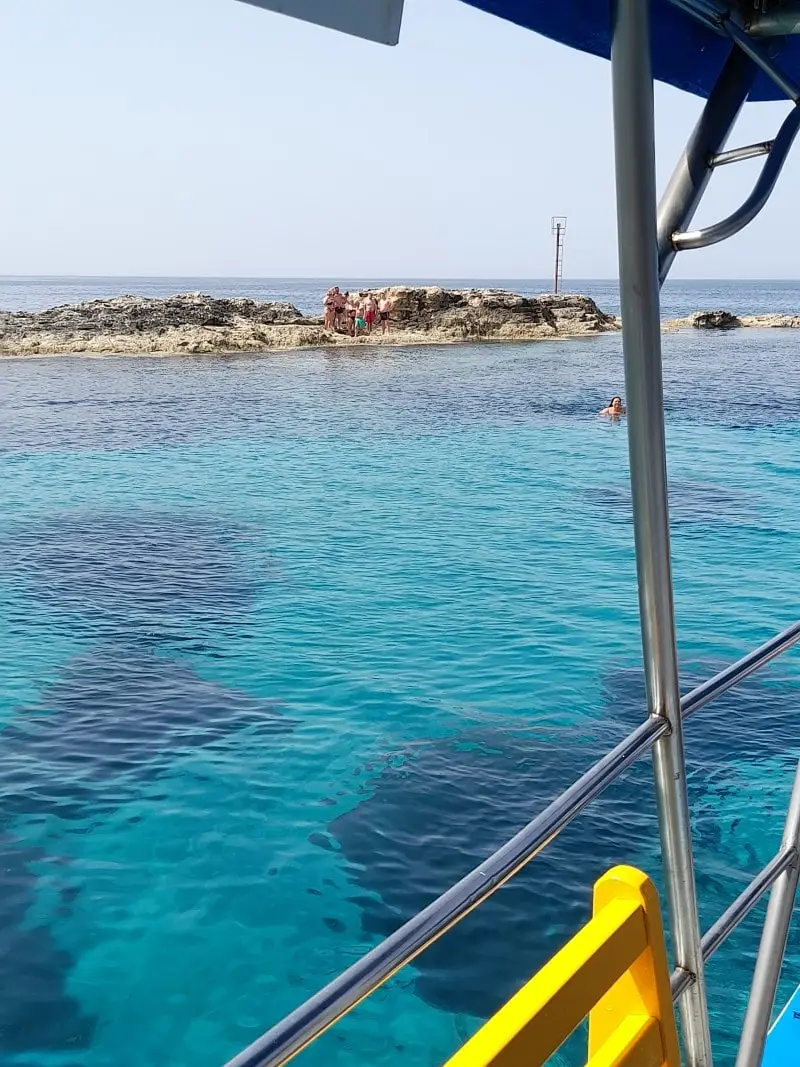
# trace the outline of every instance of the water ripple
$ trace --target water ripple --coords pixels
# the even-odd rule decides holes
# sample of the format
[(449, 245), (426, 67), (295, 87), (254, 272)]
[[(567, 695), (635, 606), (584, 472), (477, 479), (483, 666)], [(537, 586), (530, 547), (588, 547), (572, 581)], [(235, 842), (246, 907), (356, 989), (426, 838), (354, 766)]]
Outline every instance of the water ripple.
[[(0, 467), (6, 508), (0, 525), (1, 721), (0, 910), (5, 998), (0, 1014), (0, 1061), (38, 1067), (212, 1067), (223, 1061), (522, 825), (643, 714), (633, 543), (627, 494), (627, 428), (595, 416), (623, 379), (618, 337), (578, 343), (384, 351), (379, 355), (309, 352), (262, 358), (2, 361)], [(794, 620), (800, 517), (793, 488), (800, 462), (798, 363), (789, 335), (689, 335), (665, 338), (678, 633), (688, 686)], [(648, 768), (643, 765), (604, 797), (519, 879), (308, 1055), (310, 1067), (351, 1067), (355, 1062), (438, 1062), (587, 915), (590, 882), (606, 865), (629, 858), (659, 870)], [(687, 729), (702, 916), (709, 923), (778, 842), (794, 754), (798, 677), (787, 667), (695, 717)], [(742, 1005), (723, 984), (742, 990), (757, 935), (748, 926), (710, 968), (715, 1029), (727, 1054)], [(788, 972), (800, 957), (793, 941)]]

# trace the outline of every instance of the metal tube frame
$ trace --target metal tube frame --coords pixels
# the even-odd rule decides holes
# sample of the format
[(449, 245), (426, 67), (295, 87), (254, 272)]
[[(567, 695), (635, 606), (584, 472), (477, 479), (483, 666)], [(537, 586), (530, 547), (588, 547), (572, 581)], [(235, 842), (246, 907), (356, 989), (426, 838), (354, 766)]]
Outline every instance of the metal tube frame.
[[(557, 836), (604, 789), (638, 759), (645, 755), (669, 727), (662, 717), (649, 717), (527, 825), (520, 833), (459, 882), (233, 1059), (227, 1067), (276, 1067), (292, 1058), (498, 889)], [(800, 642), (800, 621), (784, 630), (689, 693), (681, 701), (682, 716), (686, 718)], [(691, 983), (691, 976), (681, 969), (673, 974), (673, 992), (676, 997)], [(739, 897), (725, 915), (740, 905)], [(770, 864), (753, 884), (771, 870)], [(679, 992), (675, 992), (675, 982), (680, 982)]]
[(766, 14), (757, 14), (752, 17), (746, 27), (749, 35), (758, 38), (780, 37), (786, 35), (792, 35), (800, 33), (800, 5), (795, 4)]
[(636, 760), (650, 749), (669, 727), (664, 719), (651, 716), (555, 800), (514, 837), (477, 868), (453, 886), (232, 1060), (227, 1067), (276, 1067), (294, 1056), (456, 924), (516, 874), (548, 844), (596, 797)]
[(796, 895), (800, 865), (797, 861), (797, 854), (800, 847), (800, 763), (798, 765), (782, 842), (782, 852), (794, 852), (794, 862), (785, 869), (776, 880), (770, 895), (752, 981), (750, 995), (744, 1020), (735, 1067), (760, 1067), (782, 965)]
[(701, 201), (713, 172), (710, 160), (721, 152), (745, 102), (757, 74), (757, 67), (740, 49), (733, 47), (660, 201), (657, 221), (659, 268), (659, 279), (663, 284), (678, 251), (673, 242), (673, 235), (690, 223)]
[(798, 855), (795, 847), (776, 855), (711, 927), (703, 937), (702, 941), (704, 957), (707, 961), (751, 911), (761, 898), (787, 869), (797, 864)]
[(770, 55), (768, 50), (758, 42), (754, 40), (735, 22), (729, 18), (725, 18), (722, 25), (736, 46), (744, 52), (773, 82), (793, 103), (797, 103), (800, 98), (800, 87), (779, 68)]
[[(706, 963), (727, 938), (741, 923), (782, 873), (791, 865), (797, 862), (798, 854), (796, 848), (778, 853), (749, 884), (704, 935), (701, 942), (704, 959)], [(686, 972), (676, 968), (671, 977), (671, 989), (673, 1000), (677, 1001), (689, 985), (690, 979)]]
[(709, 167), (714, 169), (718, 167), (767, 155), (771, 152), (774, 146), (774, 140), (761, 142), (722, 152), (709, 158)]
[[(756, 154), (755, 146), (720, 154), (758, 70), (750, 49), (733, 49), (656, 212), (653, 88), (649, 46), (649, 0), (616, 0), (613, 18), (612, 63), (623, 342), (628, 400), (629, 444), (642, 635), (649, 714), (645, 721), (499, 850), (228, 1063), (227, 1067), (275, 1067), (288, 1061), (513, 877), (621, 773), (652, 748), (662, 845), (677, 966), (672, 976), (673, 997), (680, 1000), (687, 1067), (712, 1067), (703, 964), (773, 885), (737, 1067), (757, 1067), (766, 1033), (788, 929), (800, 865), (800, 764), (781, 850), (701, 939), (697, 909), (681, 721), (800, 641), (799, 621), (680, 699), (679, 695), (670, 555), (660, 336), (659, 289), (675, 256), (674, 234), (692, 219), (714, 166)], [(715, 0), (681, 0), (680, 5), (712, 21), (721, 32), (728, 30)]]
[(696, 7), (691, 0), (671, 0), (672, 4), (685, 12), (708, 28), (718, 33), (720, 32), (719, 22), (719, 18), (717, 14), (709, 14), (706, 9)]
[[(763, 46), (732, 18), (729, 11), (713, 0), (681, 0), (678, 4), (700, 21), (711, 22), (732, 41), (733, 48), (659, 204), (658, 223), (659, 277), (663, 284), (678, 251), (706, 247), (729, 238), (749, 224), (767, 203), (800, 127), (800, 86), (787, 76), (773, 60), (770, 49)], [(723, 148), (759, 70), (766, 74), (795, 105), (772, 141), (723, 152)], [(685, 231), (699, 204), (714, 169), (718, 166), (751, 158), (766, 154), (766, 160), (752, 193), (738, 209), (719, 223), (692, 231)]]
[(682, 718), (687, 719), (698, 710), (763, 667), (785, 651), (794, 646), (800, 639), (800, 621), (791, 625), (757, 648), (685, 695), (681, 700)]
[(795, 105), (784, 120), (773, 142), (761, 171), (751, 194), (739, 208), (719, 223), (694, 231), (673, 234), (671, 240), (672, 247), (677, 251), (706, 247), (731, 237), (750, 223), (766, 204), (774, 188), (789, 152), (800, 128), (800, 106)]
[(613, 6), (611, 54), (622, 336), (627, 396), (629, 454), (640, 613), (648, 712), (667, 721), (670, 730), (653, 747), (653, 762), (664, 868), (676, 964), (693, 979), (680, 1003), (687, 1067), (713, 1067), (695, 880), (681, 718), (671, 568), (661, 352), (661, 333), (656, 216), (654, 97), (650, 45), (650, 5), (648, 0), (617, 0)]

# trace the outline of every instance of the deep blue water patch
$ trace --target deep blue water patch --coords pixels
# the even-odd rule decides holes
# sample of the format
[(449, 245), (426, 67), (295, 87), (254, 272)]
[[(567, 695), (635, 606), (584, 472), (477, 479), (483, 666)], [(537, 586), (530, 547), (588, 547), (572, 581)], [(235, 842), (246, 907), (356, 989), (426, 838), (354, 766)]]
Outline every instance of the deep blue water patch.
[(43, 1051), (73, 1051), (89, 1046), (97, 1021), (85, 1014), (76, 1000), (67, 992), (66, 983), (74, 962), (70, 955), (57, 945), (50, 929), (46, 926), (30, 924), (27, 919), (29, 909), (35, 903), (37, 878), (32, 874), (31, 867), (46, 858), (41, 851), (27, 846), (10, 834), (0, 832), (0, 978), (3, 992), (0, 998), (0, 1052), (5, 1055)]
[[(400, 767), (388, 767), (379, 778), (372, 796), (329, 824), (361, 892), (353, 898), (360, 906), (366, 932), (384, 937), (477, 864), (524, 825), (558, 793), (580, 775), (600, 753), (599, 742), (569, 731), (519, 735), (499, 729), (480, 729), (454, 739), (431, 742)], [(435, 1008), (486, 1018), (546, 960), (563, 940), (563, 929), (576, 928), (588, 916), (586, 888), (609, 866), (634, 859), (635, 845), (652, 832), (653, 805), (642, 783), (641, 769), (601, 798), (525, 871), (418, 959), (417, 992)], [(576, 882), (583, 891), (571, 891)]]
[[(773, 667), (768, 675), (756, 673), (699, 710), (686, 723), (684, 728), (688, 762), (707, 776), (735, 761), (762, 761), (777, 756), (800, 754), (800, 687), (795, 679), (777, 673)], [(602, 683), (609, 714), (627, 729), (640, 722), (646, 703), (644, 677), (640, 669), (615, 669), (604, 673)], [(696, 666), (683, 672), (683, 691), (687, 692), (713, 675), (722, 665), (716, 664), (700, 668)]]
[(52, 810), (61, 818), (83, 817), (87, 810), (108, 809), (124, 802), (141, 781), (154, 778), (182, 755), (244, 730), (252, 732), (254, 744), (265, 745), (272, 734), (285, 733), (292, 725), (271, 702), (254, 698), (244, 692), (204, 680), (179, 662), (146, 651), (134, 652), (128, 647), (108, 646), (74, 659), (34, 706), (22, 707), (1, 734), (0, 768), (5, 782), (15, 781), (14, 794), (0, 804), (1, 813)]
[(85, 832), (88, 822), (134, 801), (144, 786), (193, 751), (242, 733), (263, 750), (274, 735), (292, 728), (272, 703), (200, 677), (189, 665), (167, 654), (175, 650), (212, 657), (214, 633), (232, 623), (240, 625), (261, 589), (242, 560), (253, 534), (248, 529), (215, 517), (190, 513), (136, 510), (129, 512), (71, 514), (14, 525), (0, 540), (0, 568), (5, 579), (23, 588), (34, 610), (52, 611), (69, 632), (91, 648), (67, 663), (34, 704), (15, 708), (0, 736), (0, 778), (5, 786), (0, 802), (0, 939), (5, 993), (0, 1008), (0, 1053), (41, 1056), (44, 1051), (68, 1054), (90, 1043), (94, 1025), (66, 989), (74, 959), (57, 944), (56, 926), (69, 912), (81, 885), (64, 884), (50, 920), (31, 925), (31, 910), (43, 894), (38, 871), (63, 859), (28, 847), (17, 836), (25, 822), (53, 819), (70, 832)]
[[(623, 383), (620, 337), (573, 342), (385, 350), (379, 358), (314, 351), (267, 359), (0, 360), (0, 450), (7, 507), (0, 524), (0, 605), (6, 622), (4, 719), (16, 756), (0, 767), (17, 804), (0, 802), (0, 835), (21, 896), (0, 891), (9, 948), (3, 1067), (149, 1067), (161, 1047), (178, 1067), (216, 1067), (375, 940), (358, 928), (388, 929), (481, 859), (644, 715), (639, 678), (608, 672), (605, 709), (596, 683), (603, 666), (638, 662), (634, 567), (624, 499), (587, 499), (586, 488), (625, 483), (628, 428), (595, 415)], [(798, 468), (800, 365), (792, 332), (743, 331), (716, 338), (691, 331), (664, 337), (679, 619), (683, 645), (713, 659), (758, 643), (773, 620), (793, 617), (798, 519), (792, 476)], [(408, 972), (432, 1001), (485, 1014), (588, 914), (591, 878), (626, 857), (659, 874), (650, 767), (646, 760), (554, 844), (561, 866), (544, 854), (511, 886)], [(791, 769), (781, 749), (793, 740), (790, 689), (746, 706), (775, 719), (776, 731), (743, 730), (726, 764), (702, 712), (687, 725), (704, 927), (734, 898), (780, 832)], [(336, 1043), (342, 1064), (446, 1061), (470, 1019), (433, 1012), (402, 984), (357, 1014)], [(709, 967), (713, 1019), (725, 1038), (716, 1058), (730, 1063), (758, 925), (755, 914)], [(309, 720), (291, 739), (249, 727), (249, 715), (198, 681), (214, 675), (230, 686), (291, 701)], [(176, 712), (165, 724), (156, 710), (159, 677), (197, 707), (220, 700), (226, 724), (210, 713), (209, 740)], [(18, 944), (35, 961), (52, 1033), (37, 1028), (11, 984), (21, 970)], [(131, 663), (137, 702), (153, 711), (143, 738), (108, 678), (115, 660)], [(749, 285), (733, 307), (724, 288), (688, 293), (678, 315), (707, 306), (757, 311)], [(566, 703), (574, 710), (575, 731), (526, 733), (531, 707), (559, 723)], [(298, 597), (276, 584), (273, 548), (298, 580)], [(122, 736), (118, 759), (98, 712), (108, 704)], [(98, 714), (81, 709), (81, 688), (90, 692)], [(790, 950), (785, 971), (796, 976), (800, 951)], [(87, 764), (73, 760), (86, 738)], [(767, 304), (781, 286), (764, 283)], [(790, 312), (797, 288), (781, 297)]]
[[(744, 523), (758, 521), (757, 502), (751, 494), (714, 484), (677, 479), (669, 482), (670, 519), (672, 527), (702, 533), (711, 527), (722, 525), (740, 526)], [(629, 483), (616, 483), (609, 485), (598, 485), (587, 488), (585, 492), (588, 501), (606, 511), (606, 517), (615, 522), (630, 526), (632, 522), (632, 507)]]
[(90, 623), (92, 636), (162, 639), (191, 635), (195, 627), (239, 624), (270, 576), (268, 568), (257, 581), (243, 564), (242, 553), (255, 539), (255, 532), (220, 517), (177, 511), (132, 510), (128, 511), (69, 513), (14, 525), (0, 539), (0, 573), (30, 590), (40, 605), (58, 610), (76, 625)]
[[(114, 811), (135, 798), (144, 782), (154, 779), (183, 755), (243, 731), (262, 749), (274, 735), (292, 728), (271, 703), (203, 679), (181, 663), (149, 653), (111, 645), (74, 659), (34, 706), (19, 708), (10, 725), (0, 733), (0, 776), (5, 788), (0, 804), (0, 972), (4, 990), (0, 1003), (0, 1051), (74, 1050), (90, 1041), (93, 1025), (65, 989), (74, 960), (58, 946), (48, 926), (28, 927), (27, 913), (37, 898), (37, 878), (30, 865), (61, 859), (27, 848), (14, 835), (14, 824), (23, 817), (51, 817), (74, 823)], [(67, 911), (80, 887), (64, 885), (60, 911)]]
[[(485, 729), (424, 745), (399, 767), (387, 766), (369, 797), (329, 824), (360, 891), (353, 899), (360, 905), (365, 932), (385, 937), (480, 862), (528, 821), (645, 716), (644, 684), (641, 670), (608, 671), (603, 680), (608, 712), (602, 724), (576, 729), (518, 734), (509, 730)], [(436, 1008), (485, 1018), (514, 993), (589, 915), (588, 889), (605, 870), (618, 863), (635, 862), (660, 880), (658, 833), (650, 763), (642, 760), (597, 800), (513, 881), (417, 959), (417, 993)], [(800, 706), (800, 688), (796, 683), (752, 680), (697, 714), (686, 726), (690, 796), (696, 814), (695, 847), (698, 857), (697, 886), (714, 918), (735, 894), (730, 874), (740, 865), (741, 855), (732, 856), (730, 834), (736, 830), (719, 806), (728, 767), (741, 755), (731, 736), (732, 722), (748, 732), (748, 760), (788, 754), (798, 743), (791, 727)], [(752, 874), (766, 861), (745, 847), (746, 861)], [(709, 789), (714, 789), (714, 803), (703, 803)]]

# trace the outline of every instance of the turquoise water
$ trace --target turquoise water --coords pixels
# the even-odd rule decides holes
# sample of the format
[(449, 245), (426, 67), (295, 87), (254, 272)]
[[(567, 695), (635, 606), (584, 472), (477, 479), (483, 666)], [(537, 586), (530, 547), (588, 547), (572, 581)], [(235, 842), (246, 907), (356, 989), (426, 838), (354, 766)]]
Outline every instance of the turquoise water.
[[(622, 383), (619, 338), (605, 337), (579, 343), (389, 350), (382, 354), (310, 352), (262, 358), (8, 360), (1, 364), (0, 676), (2, 683), (0, 946), (0, 1063), (22, 1067), (213, 1067), (231, 1056), (518, 828), (643, 714), (625, 431), (592, 415)], [(798, 617), (800, 363), (793, 333), (667, 334), (665, 347), (677, 613), (682, 671), (687, 688)], [(584, 920), (593, 879), (614, 862), (634, 860), (658, 877), (658, 852), (647, 763), (619, 783), (518, 879), (305, 1055), (308, 1064), (438, 1064)], [(701, 905), (706, 926), (778, 845), (798, 744), (800, 674), (791, 654), (759, 678), (696, 716), (687, 729)], [(754, 919), (713, 960), (708, 971), (719, 1063), (729, 1063), (759, 930)], [(794, 938), (783, 993), (798, 974), (800, 943)]]

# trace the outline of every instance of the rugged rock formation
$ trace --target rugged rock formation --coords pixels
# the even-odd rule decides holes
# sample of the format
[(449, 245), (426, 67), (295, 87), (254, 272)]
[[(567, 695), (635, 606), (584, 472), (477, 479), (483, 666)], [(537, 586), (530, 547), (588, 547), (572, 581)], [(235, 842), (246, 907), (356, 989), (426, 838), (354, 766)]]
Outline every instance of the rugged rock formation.
[(672, 320), (663, 323), (663, 328), (670, 332), (690, 327), (705, 330), (727, 330), (739, 328), (761, 328), (800, 329), (800, 315), (782, 314), (747, 315), (738, 316), (726, 310), (714, 310), (697, 312), (685, 318)]
[[(601, 311), (589, 297), (574, 295), (546, 295), (526, 297), (504, 290), (487, 289), (475, 290), (451, 290), (438, 287), (421, 288), (398, 286), (387, 290), (393, 302), (391, 319), (394, 329), (422, 334), (432, 331), (446, 335), (447, 339), (475, 339), (571, 336), (601, 332), (617, 328), (615, 319)], [(357, 295), (362, 298), (366, 291)]]
[(767, 328), (800, 329), (800, 315), (782, 314), (764, 314), (766, 315), (746, 316), (742, 316), (740, 321), (742, 326), (754, 328)]
[(696, 329), (727, 329), (736, 328), (741, 326), (741, 321), (737, 316), (730, 312), (723, 310), (698, 312), (691, 316), (691, 325)]
[(16, 313), (1, 315), (0, 324), (8, 334), (15, 329), (24, 331), (32, 326), (42, 331), (67, 335), (76, 332), (123, 334), (160, 330), (178, 326), (222, 327), (236, 325), (242, 320), (271, 325), (291, 325), (303, 320), (301, 312), (290, 303), (258, 303), (253, 300), (216, 298), (195, 293), (160, 299), (125, 296), (75, 305), (63, 305), (34, 314)]
[(724, 312), (724, 310), (715, 310), (715, 312), (696, 312), (684, 319), (669, 319), (661, 324), (662, 329), (670, 333), (691, 328), (695, 330), (735, 330), (743, 328), (754, 330), (800, 330), (800, 315), (736, 315), (732, 312)]
[(388, 289), (393, 302), (389, 337), (376, 333), (356, 339), (324, 328), (322, 317), (306, 316), (289, 303), (262, 303), (246, 299), (216, 298), (197, 293), (158, 299), (127, 296), (53, 308), (37, 313), (0, 313), (0, 354), (68, 353), (165, 353), (227, 351), (260, 351), (322, 345), (442, 343), (469, 340), (522, 340), (582, 336), (617, 329), (617, 320), (601, 311), (590, 298), (572, 295), (525, 297), (502, 290), (455, 290), (401, 286)]
[[(218, 347), (226, 347), (229, 338), (231, 347), (268, 347), (272, 330), (299, 327), (321, 327), (322, 319), (307, 318), (290, 303), (263, 303), (241, 298), (217, 298), (195, 293), (160, 299), (126, 296), (74, 305), (64, 305), (36, 313), (0, 313), (0, 353), (92, 352), (132, 352), (209, 351)], [(214, 339), (227, 342), (214, 345)]]

